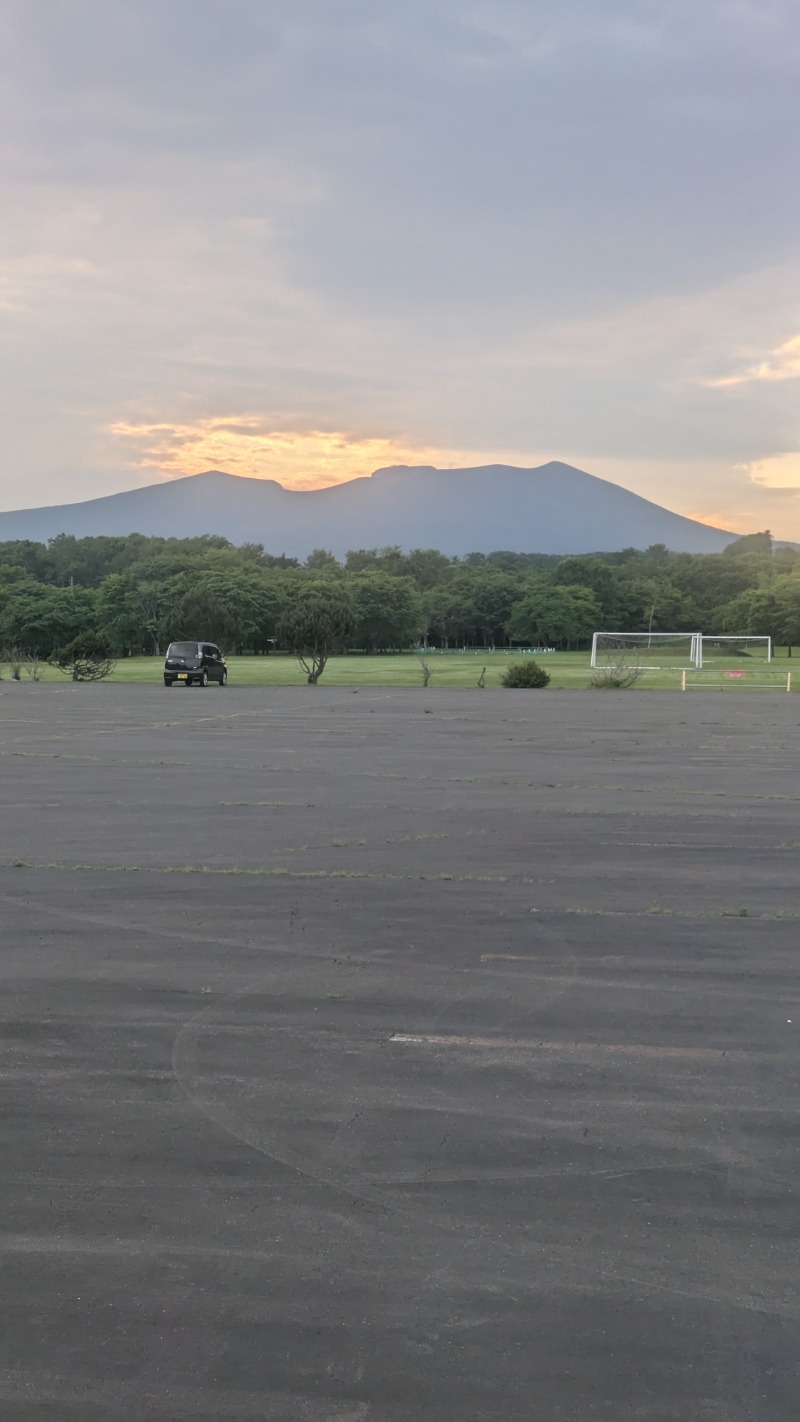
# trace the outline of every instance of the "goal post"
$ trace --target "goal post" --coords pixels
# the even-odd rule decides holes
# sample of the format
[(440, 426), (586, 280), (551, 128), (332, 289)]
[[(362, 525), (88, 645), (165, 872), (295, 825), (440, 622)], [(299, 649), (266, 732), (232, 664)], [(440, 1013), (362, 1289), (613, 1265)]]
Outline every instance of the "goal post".
[(601, 667), (627, 659), (645, 668), (679, 670), (683, 668), (701, 669), (703, 664), (703, 634), (696, 632), (620, 632), (598, 631), (593, 634), (590, 666), (594, 668)]
[(704, 658), (723, 658), (730, 660), (741, 658), (751, 658), (761, 661), (771, 662), (773, 658), (772, 638), (768, 636), (731, 635), (733, 634), (718, 635), (704, 634), (702, 638), (702, 650)]

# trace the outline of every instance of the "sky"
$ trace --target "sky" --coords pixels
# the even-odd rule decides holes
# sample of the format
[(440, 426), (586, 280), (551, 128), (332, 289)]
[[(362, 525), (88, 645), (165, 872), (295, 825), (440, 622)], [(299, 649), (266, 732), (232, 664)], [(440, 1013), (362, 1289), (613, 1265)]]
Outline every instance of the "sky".
[(400, 463), (448, 466), (564, 460), (688, 515), (741, 532), (769, 527), (780, 537), (800, 539), (800, 5), (790, 0), (280, 0), (5, 0), (0, 10), (0, 173), (3, 220), (0, 226), (0, 508), (76, 501), (215, 468), (311, 489)]

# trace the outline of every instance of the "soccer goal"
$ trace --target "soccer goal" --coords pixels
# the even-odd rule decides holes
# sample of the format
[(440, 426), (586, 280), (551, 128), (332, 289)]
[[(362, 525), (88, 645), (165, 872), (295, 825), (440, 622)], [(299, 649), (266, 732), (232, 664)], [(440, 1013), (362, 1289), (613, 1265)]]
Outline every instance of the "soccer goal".
[(702, 638), (702, 652), (704, 660), (720, 661), (725, 660), (734, 662), (740, 659), (744, 662), (753, 661), (770, 663), (773, 657), (772, 640), (770, 636), (745, 636), (725, 635), (717, 636), (705, 634)]
[(685, 667), (700, 669), (703, 663), (703, 636), (700, 632), (690, 633), (657, 632), (633, 633), (598, 631), (593, 634), (590, 664), (592, 668), (605, 667), (626, 660), (632, 662), (643, 668), (681, 670)]

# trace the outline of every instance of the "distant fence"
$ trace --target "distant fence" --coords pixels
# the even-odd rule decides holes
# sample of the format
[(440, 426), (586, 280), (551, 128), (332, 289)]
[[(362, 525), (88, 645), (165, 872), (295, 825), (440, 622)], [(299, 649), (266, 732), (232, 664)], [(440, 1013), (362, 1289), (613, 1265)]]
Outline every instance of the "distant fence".
[(715, 680), (708, 679), (708, 668), (705, 674), (706, 680), (697, 680), (695, 674), (684, 669), (681, 674), (681, 690), (685, 692), (695, 688), (724, 690), (734, 686), (744, 689), (767, 689), (775, 691), (792, 692), (792, 676), (791, 672), (769, 681), (753, 679), (755, 677), (764, 677), (764, 672), (749, 673), (738, 669), (730, 669), (719, 672)]

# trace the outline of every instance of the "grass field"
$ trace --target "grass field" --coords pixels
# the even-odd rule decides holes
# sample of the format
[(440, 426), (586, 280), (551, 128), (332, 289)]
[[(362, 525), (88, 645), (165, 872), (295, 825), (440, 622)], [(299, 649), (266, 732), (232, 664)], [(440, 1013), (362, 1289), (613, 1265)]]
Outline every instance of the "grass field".
[[(412, 653), (385, 655), (342, 655), (331, 659), (320, 684), (338, 686), (418, 687), (422, 681), (419, 663)], [(781, 648), (770, 665), (757, 658), (710, 658), (701, 673), (687, 673), (687, 683), (705, 688), (735, 691), (766, 689), (785, 690), (787, 675), (793, 665)], [(524, 659), (517, 653), (431, 653), (430, 660), (434, 670), (429, 689), (433, 693), (438, 688), (474, 688), (485, 665), (486, 687), (499, 686), (502, 674), (511, 663)], [(266, 656), (228, 657), (230, 684), (242, 686), (299, 685), (306, 679), (296, 659), (283, 653)], [(550, 674), (553, 689), (587, 689), (590, 678), (588, 651), (551, 653), (537, 658)], [(142, 657), (119, 660), (110, 681), (135, 684), (160, 683), (162, 675), (163, 659)], [(647, 670), (635, 690), (680, 690), (682, 659), (673, 664)], [(61, 680), (61, 674), (45, 666), (42, 679)], [(7, 665), (1, 671), (6, 680), (10, 674)], [(795, 689), (800, 689), (800, 674)]]

